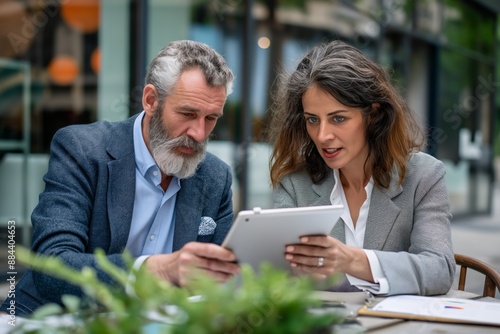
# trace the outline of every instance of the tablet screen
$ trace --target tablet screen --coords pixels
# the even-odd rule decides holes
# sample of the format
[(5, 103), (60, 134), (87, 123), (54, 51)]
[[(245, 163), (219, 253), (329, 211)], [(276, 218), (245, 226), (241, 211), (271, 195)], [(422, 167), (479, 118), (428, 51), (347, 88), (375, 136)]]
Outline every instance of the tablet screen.
[(299, 237), (306, 235), (328, 235), (339, 219), (344, 210), (343, 206), (326, 205), (328, 206), (319, 206), (292, 208), (266, 209), (255, 208), (251, 210), (244, 210), (239, 212), (222, 245), (223, 247), (233, 250), (240, 264), (250, 264), (257, 272), (261, 263), (265, 261), (270, 262), (275, 268), (290, 270), (290, 264), (285, 258), (285, 249), (286, 245), (300, 242)]

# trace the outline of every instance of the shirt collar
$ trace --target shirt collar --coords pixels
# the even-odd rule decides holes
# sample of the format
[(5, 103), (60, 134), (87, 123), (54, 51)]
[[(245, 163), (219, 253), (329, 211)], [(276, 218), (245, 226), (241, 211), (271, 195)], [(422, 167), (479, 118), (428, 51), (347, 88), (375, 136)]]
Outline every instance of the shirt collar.
[(136, 165), (138, 170), (143, 177), (145, 177), (147, 172), (151, 167), (156, 166), (155, 161), (151, 155), (145, 143), (142, 132), (142, 121), (145, 114), (144, 110), (136, 119), (134, 123), (133, 135), (134, 137), (134, 145)]

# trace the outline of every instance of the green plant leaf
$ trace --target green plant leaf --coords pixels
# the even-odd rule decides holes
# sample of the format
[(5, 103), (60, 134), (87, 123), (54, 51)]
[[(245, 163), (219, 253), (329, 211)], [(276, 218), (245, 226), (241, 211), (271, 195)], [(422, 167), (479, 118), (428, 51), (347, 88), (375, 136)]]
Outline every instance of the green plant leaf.
[(61, 298), (64, 306), (68, 312), (77, 312), (80, 308), (81, 304), (81, 300), (79, 297), (71, 295), (63, 295)]
[[(75, 318), (74, 325), (65, 331), (59, 327), (57, 333), (114, 333), (135, 334), (150, 328), (172, 334), (196, 333), (203, 334), (251, 332), (255, 334), (266, 333), (308, 333), (343, 321), (342, 317), (331, 313), (309, 312), (313, 308), (321, 306), (321, 302), (313, 297), (312, 290), (316, 283), (309, 278), (290, 276), (288, 272), (276, 269), (267, 263), (263, 264), (258, 272), (254, 272), (251, 267), (243, 265), (240, 275), (224, 284), (219, 284), (200, 271), (193, 271), (193, 275), (187, 287), (180, 288), (159, 279), (143, 268), (135, 269), (131, 257), (125, 254), (128, 270), (124, 270), (109, 262), (102, 251), (96, 251), (96, 261), (103, 270), (115, 279), (117, 286), (108, 286), (99, 281), (93, 268), (85, 268), (79, 271), (69, 267), (57, 258), (37, 255), (21, 249), (19, 259), (35, 269), (68, 281), (80, 287), (85, 294), (86, 303), (74, 296), (64, 296), (62, 300), (63, 308), (57, 305), (46, 305), (35, 313), (37, 319), (44, 321), (50, 315), (70, 314)], [(47, 333), (47, 327), (42, 326), (33, 333)]]
[(49, 316), (58, 315), (63, 313), (63, 308), (60, 306), (56, 304), (47, 304), (38, 308), (33, 314), (33, 318), (36, 319), (43, 319)]

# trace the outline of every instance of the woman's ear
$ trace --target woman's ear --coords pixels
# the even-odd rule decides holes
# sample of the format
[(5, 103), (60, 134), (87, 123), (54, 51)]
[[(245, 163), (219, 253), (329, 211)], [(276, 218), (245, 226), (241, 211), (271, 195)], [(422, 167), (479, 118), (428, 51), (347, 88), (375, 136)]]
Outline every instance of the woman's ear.
[(143, 107), (147, 115), (151, 117), (156, 109), (158, 105), (158, 94), (156, 88), (152, 84), (148, 84), (144, 87), (143, 91), (142, 100)]

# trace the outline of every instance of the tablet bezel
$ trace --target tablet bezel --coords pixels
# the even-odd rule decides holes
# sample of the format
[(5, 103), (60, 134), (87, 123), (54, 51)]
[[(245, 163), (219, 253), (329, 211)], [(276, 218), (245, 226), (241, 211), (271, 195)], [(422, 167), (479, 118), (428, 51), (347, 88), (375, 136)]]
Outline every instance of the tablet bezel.
[(251, 265), (254, 270), (258, 271), (262, 262), (266, 261), (270, 263), (276, 268), (290, 270), (290, 263), (286, 260), (284, 255), (286, 245), (300, 243), (300, 237), (306, 235), (329, 235), (335, 225), (344, 211), (344, 207), (340, 205), (319, 206), (266, 209), (255, 208), (251, 210), (243, 210), (239, 212), (230, 230), (222, 243), (222, 247), (230, 249), (235, 253), (238, 263)]

